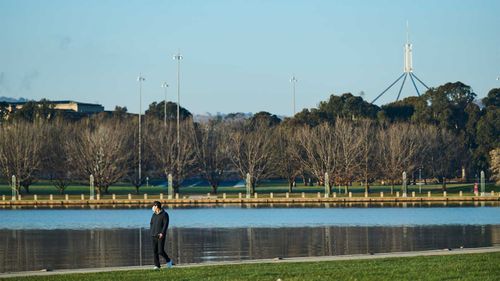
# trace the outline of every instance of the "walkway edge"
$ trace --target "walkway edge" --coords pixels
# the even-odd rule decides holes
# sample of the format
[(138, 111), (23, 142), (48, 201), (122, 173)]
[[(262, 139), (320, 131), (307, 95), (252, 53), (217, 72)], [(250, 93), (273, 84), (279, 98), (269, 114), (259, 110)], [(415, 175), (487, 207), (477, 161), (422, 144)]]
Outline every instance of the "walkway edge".
[[(184, 264), (175, 266), (175, 268), (184, 268), (195, 267), (214, 266), (235, 265), (273, 263), (315, 262), (336, 261), (349, 260), (377, 259), (403, 257), (432, 256), (466, 254), (485, 253), (500, 252), (500, 247), (484, 247), (482, 248), (449, 249), (422, 251), (367, 254), (334, 256), (304, 257), (266, 259), (239, 261), (217, 262), (204, 263)], [(71, 269), (48, 271), (32, 271), (8, 273), (0, 273), (0, 278), (7, 278), (31, 276), (43, 276), (67, 274), (76, 274), (105, 272), (139, 270), (145, 270), (152, 269), (153, 265), (135, 266), (115, 267), (95, 268)]]

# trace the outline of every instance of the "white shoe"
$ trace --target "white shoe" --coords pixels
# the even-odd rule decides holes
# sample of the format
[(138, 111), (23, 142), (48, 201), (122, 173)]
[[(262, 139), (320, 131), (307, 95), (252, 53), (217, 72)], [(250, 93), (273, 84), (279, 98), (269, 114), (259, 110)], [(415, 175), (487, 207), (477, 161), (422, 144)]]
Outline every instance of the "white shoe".
[(154, 266), (153, 270), (159, 270), (160, 268), (161, 267), (155, 266)]

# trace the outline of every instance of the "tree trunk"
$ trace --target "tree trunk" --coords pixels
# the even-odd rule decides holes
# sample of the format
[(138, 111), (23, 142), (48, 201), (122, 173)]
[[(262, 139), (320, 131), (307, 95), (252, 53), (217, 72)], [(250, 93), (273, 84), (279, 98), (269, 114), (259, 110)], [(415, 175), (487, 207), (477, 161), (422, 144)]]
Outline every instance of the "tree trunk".
[(29, 190), (29, 185), (22, 185), (28, 195), (30, 193)]
[(213, 195), (217, 194), (217, 191), (218, 185), (214, 184), (211, 184), (211, 194), (215, 194)]
[(140, 186), (135, 185), (136, 192), (137, 196), (139, 194), (139, 190)]
[(293, 178), (291, 181), (289, 178), (288, 184), (289, 182), (288, 191), (290, 193), (294, 192), (293, 191), (293, 186), (294, 182)]
[(392, 180), (391, 183), (391, 194), (395, 193), (394, 192), (394, 180)]
[(442, 191), (447, 191), (446, 184), (446, 177), (443, 177), (442, 180)]

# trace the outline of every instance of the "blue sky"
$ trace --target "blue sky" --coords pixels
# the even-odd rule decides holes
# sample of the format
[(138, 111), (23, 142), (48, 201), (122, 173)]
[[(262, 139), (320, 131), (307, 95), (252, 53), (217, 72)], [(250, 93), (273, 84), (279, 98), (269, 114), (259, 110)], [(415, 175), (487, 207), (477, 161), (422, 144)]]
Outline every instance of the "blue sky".
[[(314, 107), (331, 94), (350, 92), (357, 95), (362, 91), (369, 102), (402, 73), (407, 19), (410, 26), (410, 40), (413, 44), (414, 73), (431, 87), (448, 82), (461, 81), (472, 86), (479, 97), (484, 97), (490, 89), (500, 86), (496, 78), (500, 73), (500, 1), (477, 0), (473, 1), (442, 0), (402, 1), (191, 1), (31, 0), (0, 0), (0, 96), (75, 100), (100, 103), (111, 111), (115, 105), (126, 106), (130, 112), (139, 112), (138, 75), (141, 71), (146, 79), (143, 85), (143, 105), (163, 99), (162, 82), (167, 80), (169, 100), (176, 97), (176, 63), (172, 58), (179, 48), (184, 58), (181, 63), (181, 104), (194, 113), (258, 112), (262, 110), (287, 116), (292, 113), (290, 76), (295, 73), (297, 80), (297, 109)], [(398, 93), (394, 88), (376, 102), (382, 104), (393, 101)], [(401, 96), (414, 95), (411, 84), (407, 83)]]

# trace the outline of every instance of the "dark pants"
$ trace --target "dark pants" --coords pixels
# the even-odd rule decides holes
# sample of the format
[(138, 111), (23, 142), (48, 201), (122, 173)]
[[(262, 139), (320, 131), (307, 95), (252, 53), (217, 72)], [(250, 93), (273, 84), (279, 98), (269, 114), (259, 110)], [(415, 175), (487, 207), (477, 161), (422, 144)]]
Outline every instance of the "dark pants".
[(154, 262), (155, 266), (160, 267), (159, 255), (161, 255), (165, 259), (167, 263), (171, 260), (170, 259), (166, 253), (164, 249), (166, 237), (161, 238), (163, 239), (158, 239), (158, 237), (152, 237), (152, 242), (154, 257)]

